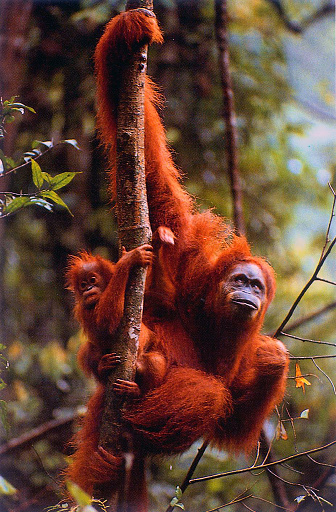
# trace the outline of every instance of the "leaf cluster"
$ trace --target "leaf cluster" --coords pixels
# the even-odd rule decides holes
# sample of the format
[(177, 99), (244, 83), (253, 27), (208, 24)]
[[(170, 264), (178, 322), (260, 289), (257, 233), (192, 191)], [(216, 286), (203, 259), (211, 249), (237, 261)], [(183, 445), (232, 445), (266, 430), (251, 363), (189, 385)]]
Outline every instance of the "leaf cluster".
[[(32, 193), (28, 193), (0, 192), (0, 219), (7, 217), (30, 205), (40, 206), (52, 212), (54, 205), (58, 205), (64, 208), (71, 214), (68, 207), (56, 191), (57, 191), (69, 184), (78, 173), (74, 172), (65, 172), (52, 176), (48, 173), (42, 170), (36, 159), (43, 154), (43, 152), (51, 150), (54, 146), (53, 141), (34, 141), (31, 151), (26, 152), (23, 156), (25, 162), (31, 165), (32, 180), (36, 190)], [(10, 100), (0, 101), (0, 138), (5, 136), (4, 124), (15, 121), (15, 112), (19, 112), (24, 115), (25, 110), (36, 113), (34, 109), (16, 101), (14, 96)], [(11, 157), (7, 157), (0, 148), (0, 178), (3, 178), (10, 173), (27, 168), (26, 165), (15, 167), (15, 162)], [(70, 139), (61, 142), (71, 145), (79, 150), (76, 140)]]

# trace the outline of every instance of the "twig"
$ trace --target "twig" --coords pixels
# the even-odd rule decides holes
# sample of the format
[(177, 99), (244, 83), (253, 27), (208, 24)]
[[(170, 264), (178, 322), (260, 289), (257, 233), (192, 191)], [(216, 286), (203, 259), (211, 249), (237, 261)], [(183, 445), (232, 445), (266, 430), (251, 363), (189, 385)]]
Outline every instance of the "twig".
[(324, 355), (306, 356), (292, 356), (294, 355), (289, 356), (289, 359), (292, 360), (307, 360), (324, 359), (328, 359), (335, 358), (336, 356), (336, 354), (333, 354), (329, 355)]
[(279, 333), (280, 335), (304, 342), (307, 342), (322, 345), (326, 345), (336, 347), (336, 343), (334, 343), (323, 341), (310, 339), (297, 336), (288, 334), (282, 331), (283, 332)]
[(253, 495), (251, 494), (244, 496), (243, 495), (248, 491), (245, 491), (239, 495), (235, 498), (234, 498), (229, 502), (225, 504), (209, 510), (206, 512), (215, 512), (234, 504), (240, 503), (248, 499), (253, 498)]
[(285, 318), (274, 334), (273, 337), (277, 338), (280, 334), (283, 331), (284, 327), (292, 316), (295, 310), (302, 298), (313, 283), (316, 279), (317, 276), (325, 261), (329, 255), (336, 242), (336, 236), (330, 244), (328, 248), (320, 259), (318, 264), (312, 276), (306, 284), (294, 302)]
[(333, 382), (329, 376), (318, 366), (314, 359), (313, 358), (313, 362), (316, 368), (324, 375), (331, 385), (333, 390), (333, 392), (336, 396), (336, 391), (335, 386)]
[[(63, 145), (64, 145), (68, 143), (65, 141), (61, 141), (47, 149), (40, 154), (34, 157), (33, 160), (38, 161), (42, 159), (43, 160), (45, 156), (47, 156), (49, 153)], [(31, 160), (28, 161), (18, 166), (8, 170), (1, 174), (0, 173), (0, 178), (2, 178), (14, 172), (25, 170), (30, 168), (31, 164)]]
[[(205, 451), (209, 444), (210, 443), (206, 440), (200, 448), (199, 448), (197, 453), (180, 487), (182, 494), (186, 490), (189, 485), (190, 481), (191, 478), (195, 470)], [(170, 504), (166, 511), (167, 512), (171, 512), (174, 510), (175, 506)]]
[(291, 20), (287, 14), (285, 9), (282, 4), (280, 0), (268, 0), (275, 8), (279, 15), (286, 28), (293, 33), (300, 34), (313, 23), (323, 16), (334, 13), (334, 2), (332, 1), (328, 2), (319, 9), (302, 21), (300, 24), (294, 20)]
[(335, 301), (323, 307), (318, 309), (310, 314), (290, 323), (286, 328), (287, 333), (292, 331), (306, 323), (317, 318), (317, 317), (322, 315), (326, 313), (335, 308), (336, 308), (336, 301)]
[(334, 286), (336, 286), (336, 282), (332, 281), (322, 278), (316, 277), (316, 281), (320, 281), (325, 283), (330, 284)]
[(30, 448), (32, 444), (38, 441), (48, 435), (62, 428), (69, 427), (78, 416), (76, 412), (73, 415), (65, 419), (61, 419), (51, 420), (41, 425), (18, 437), (14, 438), (10, 440), (6, 443), (0, 446), (0, 456), (9, 454), (10, 453), (27, 448)]
[(321, 259), (323, 256), (327, 246), (330, 241), (329, 237), (332, 223), (334, 217), (335, 217), (336, 197), (336, 193), (333, 188), (331, 184), (329, 182), (329, 187), (333, 195), (333, 203), (330, 216), (325, 239), (325, 243), (322, 249), (321, 255)]
[[(329, 183), (329, 187), (333, 195), (333, 203), (331, 213), (326, 232), (325, 243), (322, 249), (320, 258), (316, 268), (312, 276), (306, 284), (294, 302), (285, 318), (274, 334), (273, 337), (277, 338), (282, 331), (283, 331), (285, 326), (288, 322), (302, 298), (313, 283), (318, 277), (318, 274), (324, 263), (331, 251), (336, 242), (336, 236), (330, 243), (329, 236), (333, 218), (335, 214), (336, 200), (336, 194), (332, 186)], [(329, 243), (329, 247), (327, 247)]]
[[(312, 488), (314, 488), (321, 489), (330, 477), (335, 471), (335, 466), (331, 466), (313, 483)], [(306, 507), (307, 503), (308, 502), (302, 501), (303, 502), (299, 503), (296, 509), (296, 512), (298, 512), (302, 510)], [(336, 465), (336, 460), (335, 463)]]
[(336, 444), (336, 440), (335, 440), (321, 447), (309, 450), (295, 454), (273, 462), (269, 463), (262, 464), (258, 466), (253, 466), (246, 468), (220, 473), (192, 479), (190, 480), (190, 484), (193, 484), (210, 480), (229, 476), (234, 475), (241, 474), (256, 470), (263, 469), (274, 466), (278, 464), (282, 464), (289, 461), (312, 453), (316, 453), (323, 450), (327, 449), (332, 446)]

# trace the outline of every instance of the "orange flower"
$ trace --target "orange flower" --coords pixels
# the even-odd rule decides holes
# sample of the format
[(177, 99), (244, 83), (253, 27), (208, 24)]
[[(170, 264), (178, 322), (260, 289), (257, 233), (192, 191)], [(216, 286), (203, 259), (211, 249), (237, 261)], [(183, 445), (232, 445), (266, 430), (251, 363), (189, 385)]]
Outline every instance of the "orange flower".
[(307, 379), (303, 377), (301, 371), (300, 367), (298, 363), (296, 363), (296, 373), (295, 377), (296, 385), (297, 388), (301, 387), (303, 391), (304, 394), (305, 392), (305, 384), (310, 386), (311, 384)]

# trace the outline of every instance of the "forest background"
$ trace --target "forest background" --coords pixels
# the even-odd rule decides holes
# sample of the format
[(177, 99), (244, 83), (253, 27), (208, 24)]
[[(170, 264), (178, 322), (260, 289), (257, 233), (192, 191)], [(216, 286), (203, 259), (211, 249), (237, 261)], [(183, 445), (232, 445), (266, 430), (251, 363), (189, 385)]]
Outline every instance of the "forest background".
[[(0, 475), (18, 489), (16, 496), (0, 495), (0, 511), (36, 512), (60, 500), (55, 480), (64, 464), (65, 445), (70, 435), (73, 421), (93, 387), (77, 369), (75, 356), (81, 336), (71, 314), (72, 300), (63, 283), (67, 256), (85, 248), (117, 260), (117, 229), (106, 188), (105, 161), (95, 133), (95, 86), (92, 54), (106, 22), (125, 5), (121, 2), (0, 0), (0, 96), (5, 100), (17, 94), (19, 101), (34, 108), (36, 113), (17, 114), (16, 121), (8, 125), (0, 148), (19, 165), (34, 141), (76, 139), (81, 151), (63, 143), (46, 154), (41, 161), (42, 170), (52, 174), (68, 171), (80, 172), (61, 194), (73, 215), (57, 205), (52, 213), (37, 206), (23, 209), (11, 216), (0, 219), (0, 328), (2, 351), (10, 366), (2, 371), (1, 399), (8, 404), (0, 434), (2, 443)], [(327, 183), (335, 185), (335, 150), (336, 118), (334, 98), (335, 42), (333, 2), (322, 0), (246, 0), (228, 1), (230, 58), (239, 138), (239, 164), (242, 182), (247, 235), (254, 253), (265, 256), (277, 271), (277, 296), (267, 316), (265, 332), (274, 333), (317, 265), (324, 244), (334, 197)], [(149, 72), (165, 93), (166, 101), (163, 117), (175, 160), (184, 173), (184, 184), (197, 199), (200, 208), (210, 207), (228, 219), (233, 218), (226, 161), (222, 99), (214, 25), (214, 2), (210, 0), (157, 0), (153, 5), (166, 39), (163, 46), (150, 48)], [(292, 360), (281, 429), (276, 415), (265, 427), (271, 439), (278, 427), (278, 438), (272, 445), (277, 458), (318, 447), (336, 439), (335, 358), (299, 360), (302, 375), (310, 383), (296, 388), (295, 360)], [(289, 338), (284, 339), (292, 355), (302, 357), (335, 354), (335, 287), (317, 280), (296, 309), (293, 320), (307, 319), (292, 333), (301, 338), (329, 342), (322, 346)], [(270, 510), (271, 505), (259, 499), (273, 500), (270, 482), (265, 472), (217, 479), (189, 487), (182, 500), (187, 510), (202, 511), (226, 504), (248, 489), (254, 498), (227, 506), (225, 510)], [(300, 483), (310, 487), (323, 476), (317, 501), (305, 499), (305, 510), (332, 510), (328, 502), (336, 505), (336, 479), (331, 469), (304, 457), (290, 463), (295, 470), (281, 469), (281, 477), (291, 484), (284, 484), (291, 501), (306, 495), (306, 488), (292, 484)], [(194, 447), (180, 458), (153, 461), (150, 466), (150, 487), (153, 510), (165, 510), (198, 448)], [(196, 472), (201, 475), (245, 467), (254, 460), (208, 450)], [(31, 191), (31, 169), (27, 168), (0, 178), (0, 191)], [(335, 253), (330, 253), (320, 276), (334, 282)], [(336, 449), (330, 448), (313, 457), (322, 464), (336, 464)], [(27, 442), (21, 436), (35, 428), (40, 435)], [(59, 420), (59, 427), (48, 430), (50, 420)], [(8, 446), (9, 438), (19, 440), (16, 446)], [(332, 222), (329, 237), (333, 238), (336, 229)], [(307, 316), (325, 310), (308, 321)]]

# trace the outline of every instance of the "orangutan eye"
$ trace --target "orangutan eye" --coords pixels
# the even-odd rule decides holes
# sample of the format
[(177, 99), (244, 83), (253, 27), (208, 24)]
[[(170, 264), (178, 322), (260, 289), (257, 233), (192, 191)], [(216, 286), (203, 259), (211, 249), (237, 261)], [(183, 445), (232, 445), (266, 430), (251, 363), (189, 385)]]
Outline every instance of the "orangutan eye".
[(264, 291), (264, 286), (262, 282), (258, 280), (253, 280), (252, 283), (251, 282), (253, 288), (256, 288), (260, 290), (260, 291)]
[(241, 274), (234, 276), (234, 282), (240, 284), (245, 284), (247, 280), (246, 276), (244, 274)]

